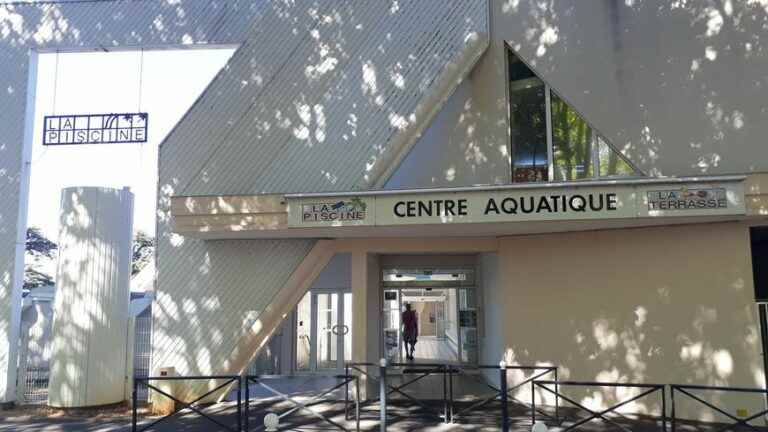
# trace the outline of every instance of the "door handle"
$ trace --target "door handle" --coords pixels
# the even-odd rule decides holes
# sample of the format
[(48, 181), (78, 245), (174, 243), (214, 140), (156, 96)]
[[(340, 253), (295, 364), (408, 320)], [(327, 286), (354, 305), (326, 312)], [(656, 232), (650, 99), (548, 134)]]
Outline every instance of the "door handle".
[(338, 325), (334, 325), (331, 329), (331, 331), (334, 335), (338, 335), (338, 327), (339, 327)]
[(349, 327), (346, 325), (341, 326), (343, 327), (343, 331), (342, 335), (347, 335), (349, 332)]

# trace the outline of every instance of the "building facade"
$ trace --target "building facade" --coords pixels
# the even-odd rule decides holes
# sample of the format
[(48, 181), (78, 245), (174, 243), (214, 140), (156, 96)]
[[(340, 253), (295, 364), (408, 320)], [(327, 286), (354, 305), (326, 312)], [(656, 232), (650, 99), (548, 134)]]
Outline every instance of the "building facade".
[[(244, 373), (257, 356), (268, 354), (260, 367), (283, 373), (311, 373), (341, 368), (345, 361), (404, 360), (399, 321), (405, 302), (416, 308), (422, 335), (417, 359), (480, 364), (558, 365), (562, 377), (577, 380), (673, 383), (765, 387), (764, 340), (759, 301), (764, 299), (768, 213), (767, 85), (763, 22), (768, 14), (766, 2), (570, 1), (429, 1), (411, 2), (270, 2), (253, 9), (236, 53), (162, 144), (159, 160), (157, 286), (153, 308), (152, 368), (172, 367), (181, 375)], [(725, 402), (753, 413), (763, 402), (732, 397)], [(598, 405), (616, 394), (577, 394)], [(658, 405), (641, 405), (634, 411), (657, 412)]]
[[(764, 363), (753, 264), (752, 245), (766, 219), (766, 147), (760, 131), (766, 107), (755, 96), (763, 91), (765, 59), (749, 33), (761, 33), (764, 5), (676, 5), (665, 2), (604, 2), (479, 2), (360, 5), (326, 4), (309, 14), (295, 16), (275, 7), (236, 55), (161, 148), (161, 201), (164, 207), (160, 253), (153, 364), (192, 373), (240, 372), (277, 331), (281, 336), (282, 373), (338, 368), (345, 361), (404, 360), (398, 322), (404, 303), (412, 303), (423, 318), (424, 344), (436, 342), (438, 354), (424, 354), (430, 359), (490, 364), (558, 365), (566, 378), (586, 380), (765, 386)], [(763, 402), (734, 399), (728, 402), (752, 411)], [(201, 353), (197, 340), (212, 348)]]

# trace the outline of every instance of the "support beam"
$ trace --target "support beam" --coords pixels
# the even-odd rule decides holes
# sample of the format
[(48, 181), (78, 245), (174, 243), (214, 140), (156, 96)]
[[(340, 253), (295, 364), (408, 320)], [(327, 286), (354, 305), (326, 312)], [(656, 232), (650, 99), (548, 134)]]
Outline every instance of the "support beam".
[[(377, 364), (381, 354), (381, 348), (379, 342), (381, 303), (379, 285), (379, 277), (380, 273), (378, 255), (367, 252), (363, 250), (359, 250), (352, 253), (352, 269), (351, 277), (354, 311), (352, 330), (352, 362)], [(362, 376), (360, 382), (362, 398), (375, 391), (366, 377)], [(375, 371), (375, 367), (367, 368), (371, 374)]]

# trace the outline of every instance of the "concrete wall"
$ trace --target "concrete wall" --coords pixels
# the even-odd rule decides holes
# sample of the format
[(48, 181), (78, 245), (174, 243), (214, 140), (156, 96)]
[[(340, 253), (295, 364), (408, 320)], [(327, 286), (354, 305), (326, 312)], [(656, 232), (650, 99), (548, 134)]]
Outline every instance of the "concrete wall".
[[(479, 255), (479, 264), (480, 284), (479, 288), (482, 292), (482, 303), (479, 309), (479, 325), (481, 330), (479, 348), (479, 362), (484, 365), (496, 365), (503, 359), (504, 351), (504, 329), (497, 324), (502, 323), (505, 312), (505, 306), (503, 300), (505, 294), (501, 281), (500, 259), (498, 253), (484, 253)], [(495, 371), (484, 371), (486, 379), (498, 386), (499, 374)]]
[(498, 111), (492, 116), (482, 116), (477, 112), (478, 101), (485, 86), (482, 75), (476, 70), (459, 86), (385, 185), (385, 189), (398, 189), (440, 187), (454, 187), (483, 184), (499, 184), (508, 183), (510, 179), (510, 168), (508, 154), (509, 139), (503, 139), (503, 134), (481, 134), (485, 131), (490, 132), (488, 123), (506, 116), (503, 110)]
[(765, 71), (768, 67), (768, 28), (764, 25), (768, 17), (768, 6), (765, 1), (688, 1), (685, 7), (676, 7), (676, 2), (656, 0), (652, 1), (632, 1), (619, 8), (615, 17), (617, 33), (621, 36), (616, 43), (622, 62), (616, 74), (620, 87), (624, 134), (614, 140), (622, 146), (628, 146), (631, 158), (652, 175), (736, 173), (768, 171), (766, 139), (768, 84)]
[[(495, 322), (502, 325), (505, 356), (509, 363), (530, 364), (548, 363), (560, 366), (561, 378), (594, 381), (624, 381), (759, 387), (764, 385), (760, 340), (752, 282), (749, 241), (745, 225), (738, 223), (714, 224), (502, 238), (499, 247), (500, 272), (503, 295), (498, 304), (504, 312)], [(613, 391), (590, 388), (568, 390), (571, 395), (588, 406), (600, 405), (626, 396)], [(716, 396), (710, 400), (724, 400), (730, 409), (745, 408), (752, 414), (765, 403), (758, 397)], [(627, 407), (628, 412), (658, 411), (659, 399), (649, 399)], [(708, 411), (685, 404), (677, 409), (688, 417), (708, 418)], [(492, 310), (487, 310), (487, 318), (495, 316)]]
[(701, 1), (683, 3), (664, 0), (593, 1), (553, 0), (545, 1), (490, 1), (490, 46), (465, 83), (460, 86), (386, 186), (396, 188), (475, 185), (508, 181), (509, 152), (505, 44), (513, 48), (552, 88), (646, 174), (670, 176), (767, 172), (766, 131), (768, 87), (764, 72), (768, 67), (767, 30), (764, 25), (768, 12), (763, 2)]
[(333, 256), (327, 265), (312, 284), (312, 289), (340, 289), (338, 288), (349, 289), (351, 286), (351, 254), (347, 253), (341, 253)]

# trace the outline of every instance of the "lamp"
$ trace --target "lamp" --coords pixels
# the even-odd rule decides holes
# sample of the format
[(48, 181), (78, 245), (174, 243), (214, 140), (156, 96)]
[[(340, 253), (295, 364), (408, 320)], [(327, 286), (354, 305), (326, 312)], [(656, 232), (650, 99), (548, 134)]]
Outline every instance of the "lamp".
[(531, 432), (547, 432), (548, 430), (547, 426), (541, 421), (536, 421), (533, 426), (531, 430)]
[(273, 413), (268, 413), (264, 418), (265, 431), (270, 432), (274, 432), (278, 431), (279, 423), (279, 418), (277, 414)]

